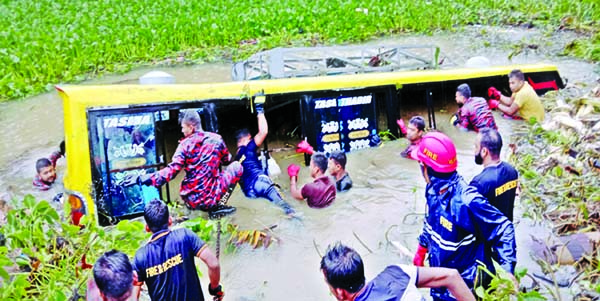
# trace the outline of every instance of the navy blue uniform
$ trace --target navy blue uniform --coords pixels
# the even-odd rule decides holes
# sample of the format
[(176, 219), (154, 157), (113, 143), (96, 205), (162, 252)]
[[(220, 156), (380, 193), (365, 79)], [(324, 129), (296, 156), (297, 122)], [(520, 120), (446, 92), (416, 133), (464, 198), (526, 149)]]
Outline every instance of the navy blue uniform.
[(476, 187), (479, 193), (486, 197), (490, 203), (497, 208), (512, 222), (513, 220), (513, 215), (514, 203), (518, 181), (518, 172), (509, 164), (505, 162), (501, 162), (498, 164), (485, 167), (481, 173), (473, 178), (469, 185)]
[[(457, 269), (469, 288), (474, 288), (479, 262), (483, 263), (493, 274), (495, 270), (492, 264), (492, 258), (507, 271), (513, 274), (516, 263), (516, 244), (513, 224), (498, 209), (493, 206), (472, 186), (468, 186), (460, 175), (453, 173), (449, 179), (440, 179), (430, 175), (430, 183), (426, 185), (427, 214), (425, 218), (423, 234), (419, 237), (421, 245), (428, 247), (430, 267), (444, 267)], [(435, 300), (455, 300), (446, 288), (433, 288), (430, 293)]]
[(195, 233), (187, 228), (172, 230), (165, 230), (155, 233), (147, 244), (138, 250), (134, 258), (134, 268), (138, 276), (138, 281), (146, 283), (151, 300), (169, 300), (173, 301), (194, 300), (204, 300), (202, 291), (194, 260), (205, 244)]
[(402, 301), (407, 300), (416, 301), (425, 300), (418, 290), (416, 286), (418, 279), (417, 267), (401, 265), (402, 266), (389, 266), (370, 282), (366, 284), (365, 288), (360, 295), (356, 296), (355, 301), (367, 301), (371, 300), (376, 301)]
[(283, 208), (284, 212), (288, 214), (295, 212), (283, 199), (275, 187), (274, 183), (262, 168), (262, 165), (257, 155), (257, 146), (253, 138), (246, 146), (240, 146), (235, 159), (241, 162), (243, 169), (243, 173), (241, 178), (240, 185), (245, 195), (250, 198), (255, 198), (262, 197), (267, 199), (271, 202)]

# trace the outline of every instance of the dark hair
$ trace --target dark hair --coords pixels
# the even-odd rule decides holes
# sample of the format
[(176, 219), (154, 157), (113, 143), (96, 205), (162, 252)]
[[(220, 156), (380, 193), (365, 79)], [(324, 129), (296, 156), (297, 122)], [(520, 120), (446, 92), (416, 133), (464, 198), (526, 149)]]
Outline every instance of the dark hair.
[(458, 92), (463, 96), (468, 99), (471, 97), (471, 90), (468, 84), (464, 83), (458, 86), (456, 91)]
[(363, 262), (359, 254), (353, 249), (338, 242), (334, 245), (328, 247), (326, 254), (322, 257), (320, 265), (321, 270), (324, 272), (327, 282), (334, 288), (343, 289), (350, 293), (354, 293), (359, 291), (364, 286), (365, 282), (364, 269)]
[(323, 153), (317, 152), (312, 155), (311, 159), (314, 163), (320, 170), (323, 173), (325, 173), (327, 169), (328, 164), (328, 160), (326, 156)]
[(510, 78), (515, 78), (521, 81), (524, 81), (525, 79), (523, 72), (519, 69), (515, 69), (511, 71), (508, 76)]
[(131, 291), (133, 283), (133, 268), (126, 254), (125, 254), (114, 249), (103, 254), (94, 264), (93, 271), (94, 280), (99, 290), (110, 300), (120, 300), (127, 293)]
[(251, 135), (250, 131), (246, 128), (242, 128), (242, 129), (236, 131), (235, 134), (236, 141), (238, 141), (243, 138), (249, 136), (247, 135)]
[(423, 117), (421, 116), (415, 116), (410, 119), (409, 123), (414, 125), (418, 130), (423, 131), (424, 131), (425, 127), (425, 121)]
[(482, 128), (479, 132), (481, 138), (480, 143), (480, 148), (486, 148), (489, 150), (490, 154), (493, 159), (497, 159), (499, 158), (503, 142), (500, 133), (496, 130), (492, 128)]
[(150, 230), (154, 233), (168, 228), (169, 216), (169, 211), (167, 205), (163, 202), (156, 199), (151, 201), (145, 206), (144, 211), (144, 218)]
[(49, 167), (47, 166), (52, 166), (52, 162), (49, 159), (45, 158), (41, 158), (36, 161), (36, 169), (37, 173), (41, 173), (39, 172), (44, 168)]
[(330, 158), (331, 159), (338, 164), (339, 164), (344, 170), (347, 162), (347, 158), (344, 152), (342, 151), (335, 151), (331, 153)]

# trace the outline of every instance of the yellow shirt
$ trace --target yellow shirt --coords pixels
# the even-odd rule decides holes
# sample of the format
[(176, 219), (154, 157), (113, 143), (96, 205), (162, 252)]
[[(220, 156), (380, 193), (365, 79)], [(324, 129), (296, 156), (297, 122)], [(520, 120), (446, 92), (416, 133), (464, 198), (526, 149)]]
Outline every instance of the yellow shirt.
[(544, 119), (544, 108), (537, 94), (533, 88), (526, 82), (525, 82), (521, 89), (513, 94), (514, 101), (519, 108), (519, 115), (526, 120), (529, 121), (531, 117), (535, 117), (538, 122), (542, 122)]

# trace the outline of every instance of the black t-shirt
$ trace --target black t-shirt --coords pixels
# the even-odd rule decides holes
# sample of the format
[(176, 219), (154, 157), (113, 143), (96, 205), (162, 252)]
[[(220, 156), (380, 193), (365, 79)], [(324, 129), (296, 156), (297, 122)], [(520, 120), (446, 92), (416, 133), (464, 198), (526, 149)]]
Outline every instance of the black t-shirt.
[(170, 300), (174, 301), (193, 300), (204, 300), (199, 278), (197, 272), (194, 259), (205, 244), (195, 233), (188, 229), (184, 228), (173, 230), (166, 230), (155, 233), (147, 244), (139, 249), (136, 253), (133, 264), (138, 276), (139, 282), (145, 282), (148, 288), (151, 300)]
[(510, 221), (513, 221), (513, 215), (514, 203), (518, 181), (518, 172), (509, 164), (505, 162), (500, 162), (499, 164), (486, 167), (480, 174), (474, 177), (470, 184), (472, 186), (476, 187), (479, 193), (486, 197), (491, 204), (504, 214)]
[(254, 183), (257, 177), (262, 174), (265, 174), (262, 168), (262, 165), (257, 155), (257, 146), (253, 138), (246, 146), (240, 147), (236, 156), (236, 160), (240, 160), (243, 167), (243, 173), (240, 182), (243, 191), (245, 192), (249, 191), (251, 187)]
[(351, 188), (353, 183), (352, 182), (351, 178), (350, 178), (348, 173), (346, 172), (344, 176), (339, 180), (336, 181), (336, 188), (338, 192), (342, 192), (347, 191)]

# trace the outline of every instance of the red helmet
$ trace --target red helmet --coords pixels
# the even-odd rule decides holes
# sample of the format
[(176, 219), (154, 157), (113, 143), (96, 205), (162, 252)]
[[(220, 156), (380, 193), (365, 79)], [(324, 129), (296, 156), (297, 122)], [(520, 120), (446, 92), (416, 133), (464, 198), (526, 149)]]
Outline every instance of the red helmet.
[(435, 172), (446, 173), (454, 172), (457, 167), (457, 160), (456, 149), (451, 139), (441, 132), (430, 132), (423, 136), (418, 148), (417, 159), (432, 168)]

